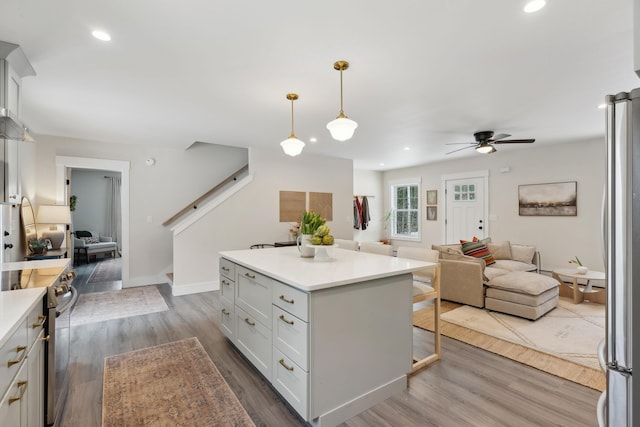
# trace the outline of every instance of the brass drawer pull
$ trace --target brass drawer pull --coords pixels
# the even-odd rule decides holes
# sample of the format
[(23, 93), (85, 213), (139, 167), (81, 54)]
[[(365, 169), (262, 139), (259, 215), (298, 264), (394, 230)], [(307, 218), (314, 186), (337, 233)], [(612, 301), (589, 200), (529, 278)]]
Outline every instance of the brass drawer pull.
[(283, 295), (281, 295), (280, 294), (279, 299), (285, 302), (290, 304), (294, 304), (294, 300), (293, 299), (289, 300)]
[(50, 335), (45, 336), (47, 337), (39, 338), (43, 341), (49, 342), (50, 340)]
[(224, 285), (230, 286), (229, 285), (231, 284), (229, 283), (225, 280), (223, 280), (220, 282)]
[(20, 381), (16, 384), (21, 390), (20, 389), (20, 394), (16, 397), (12, 397), (8, 399), (8, 401), (9, 405), (17, 401), (21, 400), (24, 395), (26, 391), (27, 385), (27, 381)]
[(286, 365), (284, 361), (284, 359), (280, 359), (279, 362), (283, 367), (289, 371), (293, 371), (294, 369), (294, 368), (292, 365), (291, 367)]
[(245, 318), (244, 321), (251, 326), (255, 326), (255, 322), (250, 321), (249, 318)]
[(226, 272), (229, 272), (230, 270), (229, 268), (222, 266), (221, 269)]
[(39, 317), (38, 315), (38, 321), (41, 323), (34, 323), (32, 324), (32, 328), (35, 329), (43, 326), (45, 322), (46, 318), (46, 316), (44, 316), (40, 315)]
[(222, 310), (222, 314), (226, 316), (229, 316), (230, 315), (230, 311), (229, 313), (226, 309), (223, 308)]
[(245, 273), (245, 276), (251, 279), (255, 279), (256, 277), (256, 276), (249, 273)]
[(23, 352), (17, 360), (9, 360), (8, 363), (8, 367), (21, 363), (25, 356), (27, 347), (25, 346), (18, 346), (16, 350), (16, 352)]
[(284, 315), (280, 315), (279, 318), (281, 320), (286, 323), (290, 325), (294, 325), (294, 321), (292, 320), (290, 321), (286, 319)]

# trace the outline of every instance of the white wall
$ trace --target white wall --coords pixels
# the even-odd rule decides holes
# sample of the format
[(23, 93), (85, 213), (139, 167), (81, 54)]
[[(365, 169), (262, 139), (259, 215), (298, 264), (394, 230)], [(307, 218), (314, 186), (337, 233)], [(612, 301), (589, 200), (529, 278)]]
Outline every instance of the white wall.
[(106, 235), (109, 183), (105, 176), (120, 176), (120, 173), (102, 170), (80, 169), (73, 169), (71, 176), (71, 194), (77, 196), (76, 210), (72, 213), (73, 231), (80, 230), (88, 230), (95, 236)]
[(254, 180), (246, 187), (186, 230), (174, 237), (174, 294), (188, 293), (187, 289), (218, 289), (218, 253), (223, 250), (248, 249), (251, 244), (291, 240), (289, 232), (291, 224), (287, 222), (279, 222), (279, 191), (328, 192), (333, 194), (333, 221), (326, 222), (335, 238), (350, 238), (353, 230), (352, 223), (353, 171), (352, 160), (307, 155), (303, 154), (293, 158), (285, 155), (279, 150), (250, 149), (250, 171)]
[(361, 242), (376, 242), (385, 237), (384, 228), (384, 222), (385, 212), (384, 207), (383, 176), (382, 172), (376, 171), (358, 170), (354, 170), (354, 195), (361, 195), (372, 196), (367, 198), (370, 209), (370, 220), (369, 225), (366, 230), (353, 229), (353, 240)]
[[(36, 204), (55, 203), (57, 197), (56, 184), (56, 156), (130, 161), (130, 222), (129, 227), (130, 269), (129, 280), (123, 286), (156, 283), (161, 280), (166, 281), (164, 273), (171, 271), (173, 255), (172, 234), (162, 223), (246, 163), (247, 149), (207, 144), (196, 144), (187, 150), (175, 150), (135, 145), (110, 144), (42, 135), (37, 138), (36, 162)], [(157, 159), (154, 166), (146, 166), (145, 160), (150, 157)]]
[[(480, 155), (410, 168), (384, 172), (383, 185), (387, 189), (390, 180), (418, 176), (422, 177), (422, 193), (429, 189), (439, 189), (438, 221), (425, 221), (425, 209), (421, 209), (422, 240), (419, 245), (429, 247), (435, 243), (442, 243), (444, 232), (444, 216), (441, 190), (442, 192), (442, 175), (489, 169), (489, 213), (497, 216), (497, 220), (488, 222), (490, 237), (495, 241), (508, 240), (515, 243), (532, 244), (536, 245), (541, 254), (542, 268), (547, 271), (557, 267), (569, 267), (568, 260), (577, 255), (587, 266), (595, 270), (604, 271), (600, 232), (605, 173), (605, 138), (594, 140), (548, 146), (512, 147), (508, 149), (498, 146), (498, 152), (490, 155)], [(556, 182), (577, 181), (578, 195), (578, 215), (571, 217), (536, 217), (518, 216), (518, 185)], [(412, 245), (408, 242), (393, 241), (394, 245)], [(502, 167), (510, 167), (510, 173), (500, 173)], [(388, 194), (385, 199), (385, 206), (389, 206)]]

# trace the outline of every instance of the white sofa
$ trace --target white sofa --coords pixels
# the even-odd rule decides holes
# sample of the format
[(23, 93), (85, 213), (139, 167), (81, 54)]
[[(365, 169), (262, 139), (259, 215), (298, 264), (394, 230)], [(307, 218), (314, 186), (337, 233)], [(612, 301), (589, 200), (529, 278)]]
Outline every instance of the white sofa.
[(115, 258), (118, 251), (117, 243), (110, 237), (100, 236), (94, 237), (92, 233), (88, 231), (79, 231), (74, 232), (74, 249), (76, 260), (79, 260), (81, 254), (83, 255), (88, 265), (91, 256), (97, 256), (97, 254), (107, 254)]

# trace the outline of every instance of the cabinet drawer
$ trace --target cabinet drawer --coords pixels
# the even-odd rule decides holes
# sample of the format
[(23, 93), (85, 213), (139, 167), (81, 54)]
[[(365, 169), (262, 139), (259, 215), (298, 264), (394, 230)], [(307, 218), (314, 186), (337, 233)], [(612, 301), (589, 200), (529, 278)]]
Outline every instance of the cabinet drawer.
[(6, 392), (6, 388), (18, 371), (22, 365), (22, 361), (26, 358), (28, 350), (28, 341), (27, 334), (26, 319), (23, 319), (16, 330), (0, 349), (0, 398)]
[(274, 305), (273, 308), (273, 325), (272, 329), (273, 337), (273, 345), (285, 354), (304, 370), (308, 372), (308, 323), (303, 321), (298, 318)]
[(309, 374), (302, 369), (275, 347), (273, 350), (273, 377), (272, 384), (275, 388), (287, 401), (305, 420), (308, 419), (307, 411)]
[(269, 381), (271, 381), (272, 346), (271, 331), (253, 317), (240, 308), (236, 306), (236, 328), (237, 332), (236, 339), (236, 345), (240, 350), (250, 361), (265, 377)]
[(45, 324), (46, 318), (43, 314), (43, 308), (42, 304), (37, 304), (31, 312), (27, 316), (27, 332), (28, 346), (31, 347), (38, 336), (43, 329)]
[(274, 281), (273, 289), (272, 293), (273, 297), (273, 304), (274, 304), (303, 320), (308, 322), (308, 294), (304, 292), (276, 281)]
[(235, 269), (236, 267), (234, 263), (224, 258), (220, 258), (219, 264), (220, 270), (220, 274), (227, 277), (232, 280), (235, 280)]
[(220, 278), (220, 297), (221, 301), (226, 302), (231, 305), (234, 305), (235, 301), (235, 281), (228, 278), (228, 277), (221, 275)]
[(229, 305), (223, 301), (222, 305), (220, 327), (223, 333), (233, 342), (235, 342), (236, 331), (235, 324), (235, 314), (234, 310), (233, 305)]
[(265, 276), (241, 266), (236, 266), (237, 276), (236, 285), (235, 304), (269, 329), (271, 329), (271, 316), (272, 312), (271, 295), (271, 289), (275, 281)]

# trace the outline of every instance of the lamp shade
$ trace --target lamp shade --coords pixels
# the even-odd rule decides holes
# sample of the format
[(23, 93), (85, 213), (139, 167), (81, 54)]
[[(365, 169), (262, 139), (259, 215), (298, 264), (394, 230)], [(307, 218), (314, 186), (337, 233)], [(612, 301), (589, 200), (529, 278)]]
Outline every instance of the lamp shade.
[(38, 210), (36, 222), (40, 224), (71, 224), (71, 218), (69, 206), (65, 205), (41, 205)]
[(339, 117), (329, 122), (326, 127), (330, 132), (333, 139), (340, 141), (345, 141), (350, 139), (353, 135), (355, 130), (358, 126), (356, 122), (348, 118), (344, 117)]
[(483, 154), (489, 154), (493, 153), (497, 151), (493, 145), (486, 143), (481, 143), (480, 145), (476, 147), (476, 151)]
[(290, 156), (295, 156), (299, 155), (302, 151), (305, 145), (305, 143), (298, 139), (294, 137), (289, 137), (280, 143), (281, 146), (286, 154)]

